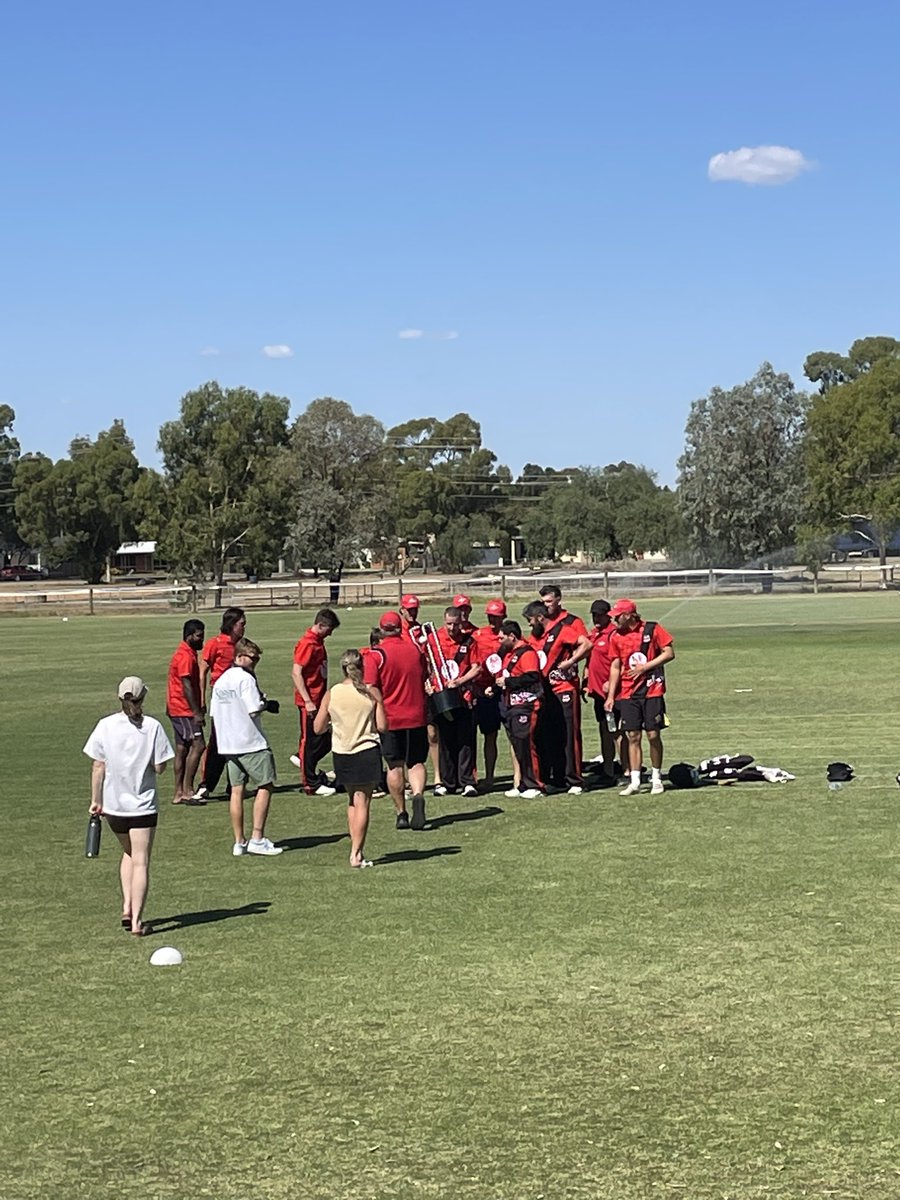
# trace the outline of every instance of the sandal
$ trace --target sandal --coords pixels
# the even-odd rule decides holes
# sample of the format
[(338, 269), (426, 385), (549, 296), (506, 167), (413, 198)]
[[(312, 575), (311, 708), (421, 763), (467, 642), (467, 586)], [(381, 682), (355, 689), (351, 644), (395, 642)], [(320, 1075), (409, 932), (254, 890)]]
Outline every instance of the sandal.
[(122, 929), (128, 932), (131, 932), (132, 926), (132, 920), (130, 916), (123, 915), (121, 919), (121, 925)]
[(131, 930), (132, 936), (140, 937), (149, 936), (152, 932), (152, 927), (148, 924), (142, 924), (139, 928), (135, 929), (132, 923)]
[(173, 799), (171, 803), (175, 805), (196, 806), (205, 806), (207, 802), (205, 799), (198, 798), (195, 796), (186, 796), (179, 799)]

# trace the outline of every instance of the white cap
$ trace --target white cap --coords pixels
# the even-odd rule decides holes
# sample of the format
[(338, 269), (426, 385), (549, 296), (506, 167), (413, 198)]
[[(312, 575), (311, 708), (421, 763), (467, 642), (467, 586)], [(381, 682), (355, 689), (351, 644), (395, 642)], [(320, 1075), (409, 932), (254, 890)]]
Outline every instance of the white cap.
[(147, 692), (147, 686), (141, 678), (136, 676), (128, 676), (121, 681), (118, 687), (118, 695), (119, 699), (125, 699), (129, 697), (135, 700), (141, 699)]

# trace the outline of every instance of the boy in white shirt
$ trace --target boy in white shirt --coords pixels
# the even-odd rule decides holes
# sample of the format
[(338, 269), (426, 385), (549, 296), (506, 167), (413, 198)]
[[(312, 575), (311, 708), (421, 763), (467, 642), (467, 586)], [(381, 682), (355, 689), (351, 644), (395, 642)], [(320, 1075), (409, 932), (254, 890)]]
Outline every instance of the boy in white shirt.
[[(276, 778), (274, 757), (261, 727), (261, 715), (269, 705), (256, 680), (255, 667), (261, 656), (259, 645), (242, 637), (235, 646), (234, 664), (219, 677), (212, 689), (211, 714), (216, 730), (219, 750), (227, 760), (227, 775), (230, 788), (230, 814), (234, 838), (233, 855), (240, 856), (247, 854), (271, 856), (283, 853), (265, 835), (265, 826), (270, 803), (272, 786)], [(253, 811), (253, 829), (249, 841), (244, 838), (243, 800), (247, 786), (256, 789)]]

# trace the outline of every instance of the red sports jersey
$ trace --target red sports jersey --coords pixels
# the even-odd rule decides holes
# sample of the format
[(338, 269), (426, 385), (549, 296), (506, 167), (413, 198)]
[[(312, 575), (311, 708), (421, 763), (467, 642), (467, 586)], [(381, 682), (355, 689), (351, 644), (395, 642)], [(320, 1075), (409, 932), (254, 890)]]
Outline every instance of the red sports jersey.
[(565, 621), (567, 625), (574, 629), (579, 636), (589, 636), (588, 631), (582, 619), (576, 615), (567, 611), (566, 609), (561, 609), (555, 619)]
[[(327, 689), (327, 654), (323, 639), (314, 629), (310, 627), (297, 643), (294, 650), (293, 662), (301, 668), (302, 677), (312, 702), (318, 707), (321, 703)], [(305, 702), (295, 687), (294, 694), (294, 701), (297, 706), (303, 706)]]
[(538, 703), (542, 692), (542, 675), (538, 653), (528, 642), (521, 640), (516, 642), (511, 650), (503, 656), (502, 672), (507, 673), (506, 688), (506, 703), (512, 706)]
[(610, 671), (610, 639), (615, 630), (615, 625), (611, 623), (601, 630), (593, 626), (588, 632), (588, 636), (592, 644), (592, 648), (587, 663), (587, 691), (590, 696), (604, 698), (606, 695), (605, 686), (608, 682)]
[(200, 704), (200, 685), (199, 664), (197, 652), (183, 640), (173, 655), (169, 666), (167, 684), (166, 713), (172, 717), (191, 717), (195, 714), (184, 694), (181, 678), (188, 677), (192, 683), (196, 699)]
[[(487, 658), (499, 652), (500, 641), (502, 636), (499, 631), (495, 631), (490, 625), (486, 625), (476, 630), (473, 636), (478, 660), (485, 665)], [(490, 671), (483, 665), (483, 669), (475, 681), (477, 686), (482, 689), (493, 685), (494, 679)]]
[(203, 648), (202, 657), (209, 667), (210, 671), (209, 682), (213, 685), (223, 673), (233, 665), (235, 644), (232, 639), (230, 634), (219, 633), (207, 641)]
[(417, 620), (413, 622), (408, 621), (405, 617), (401, 617), (401, 628), (403, 636), (410, 641), (417, 647), (421, 653), (425, 654), (421, 623)]
[(578, 689), (578, 673), (577, 666), (563, 673), (558, 670), (558, 663), (569, 657), (578, 645), (579, 636), (572, 623), (558, 620), (552, 624), (545, 626), (544, 633), (539, 637), (532, 635), (526, 640), (538, 653), (541, 663), (542, 672), (555, 693), (570, 692)]
[(629, 667), (656, 658), (663, 648), (672, 644), (673, 638), (660, 624), (656, 625), (649, 645), (643, 645), (645, 622), (642, 621), (633, 631), (623, 634), (617, 631), (610, 637), (610, 660), (619, 659), (622, 669), (616, 699), (629, 699), (636, 691), (649, 697), (657, 697), (665, 695), (665, 676), (661, 669), (645, 675), (637, 680), (629, 679), (626, 673)]
[(425, 659), (412, 642), (401, 635), (385, 637), (379, 645), (371, 649), (364, 659), (364, 683), (377, 687), (382, 692), (389, 731), (423, 727), (427, 722), (427, 702), (424, 688), (425, 670)]

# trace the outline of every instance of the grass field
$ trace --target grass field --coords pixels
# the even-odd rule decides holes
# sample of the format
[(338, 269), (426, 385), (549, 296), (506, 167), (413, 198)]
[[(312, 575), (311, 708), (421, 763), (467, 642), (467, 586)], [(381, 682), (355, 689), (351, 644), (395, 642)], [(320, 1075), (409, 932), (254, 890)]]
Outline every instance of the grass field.
[[(291, 647), (302, 627), (295, 614), (253, 615), (248, 634), (263, 645), (262, 686), (289, 704), (266, 724), (282, 773), (268, 832), (289, 848), (279, 859), (232, 859), (226, 805), (173, 810), (167, 774), (147, 916), (164, 930), (142, 942), (118, 930), (117, 845), (107, 831), (99, 860), (82, 858), (90, 769), (80, 747), (127, 672), (151, 683), (148, 711), (162, 716), (166, 663), (180, 636), (180, 617), (8, 619), (2, 708), (5, 847), (2, 870), (4, 977), (1, 1197), (93, 1200), (496, 1197), (500, 1200), (806, 1197), (894, 1199), (900, 1194), (897, 1049), (898, 805), (893, 641), (900, 631), (900, 600), (894, 595), (658, 600), (645, 610), (675, 633), (666, 762), (741, 751), (797, 774), (796, 783), (715, 788), (623, 800), (609, 791), (537, 801), (432, 799), (425, 833), (396, 833), (388, 800), (376, 801), (367, 849), (377, 869), (350, 872), (343, 803), (300, 796), (292, 787), (295, 720), (288, 684)], [(329, 651), (362, 642), (373, 613), (348, 611)], [(859, 778), (840, 792), (827, 791), (824, 765), (836, 757), (854, 763)], [(184, 951), (183, 968), (151, 969), (148, 954), (165, 943)]]

